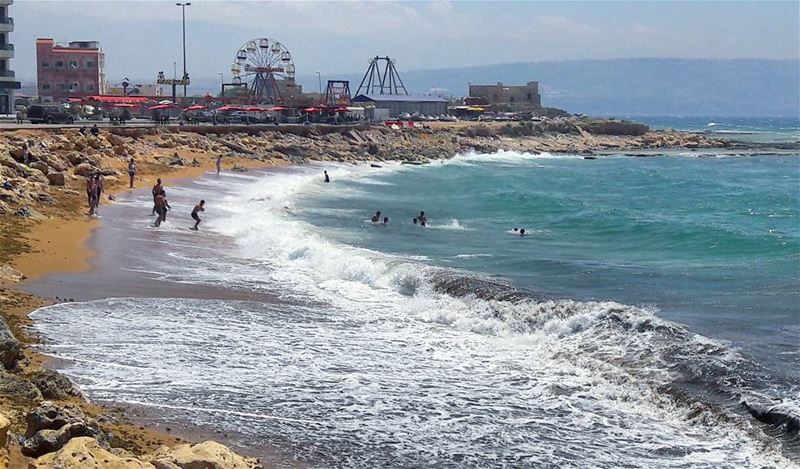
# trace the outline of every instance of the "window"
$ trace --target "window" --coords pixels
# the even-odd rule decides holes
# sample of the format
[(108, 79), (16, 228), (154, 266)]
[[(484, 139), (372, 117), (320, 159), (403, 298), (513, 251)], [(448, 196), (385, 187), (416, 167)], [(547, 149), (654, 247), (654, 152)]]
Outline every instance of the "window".
[(75, 83), (72, 83), (69, 87), (70, 91), (78, 91), (79, 89), (79, 85), (76, 81)]
[(73, 69), (77, 69), (78, 67), (78, 62), (76, 61), (70, 61), (69, 64), (69, 68)]
[(94, 89), (94, 84), (92, 83), (88, 83), (87, 85), (86, 83), (85, 90), (88, 91), (93, 91)]
[(527, 96), (527, 100), (530, 101), (532, 100), (532, 93), (528, 93)]
[(64, 66), (64, 62), (59, 60), (55, 62), (55, 67), (58, 68), (63, 68)]
[(49, 90), (51, 86), (50, 84), (43, 84), (42, 87), (43, 90)]
[(41, 65), (43, 69), (44, 68), (49, 68), (50, 66), (49, 62), (47, 61), (42, 61)]
[(512, 95), (510, 98), (510, 102), (514, 103), (512, 102), (514, 102), (514, 98)]
[(93, 68), (95, 67), (95, 63), (92, 61), (87, 61), (85, 65), (87, 69), (88, 68)]

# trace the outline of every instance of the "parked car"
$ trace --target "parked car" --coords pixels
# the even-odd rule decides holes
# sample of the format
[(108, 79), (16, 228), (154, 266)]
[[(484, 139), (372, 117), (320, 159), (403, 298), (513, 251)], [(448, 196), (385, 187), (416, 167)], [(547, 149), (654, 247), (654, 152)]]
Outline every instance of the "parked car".
[(55, 123), (67, 123), (72, 124), (74, 121), (74, 116), (68, 112), (65, 108), (53, 105), (31, 105), (28, 110), (27, 116), (31, 123), (35, 124), (42, 123), (54, 124)]
[(248, 112), (242, 111), (229, 111), (217, 114), (217, 122), (225, 124), (242, 124), (240, 123), (249, 124), (254, 123), (256, 119), (248, 114)]

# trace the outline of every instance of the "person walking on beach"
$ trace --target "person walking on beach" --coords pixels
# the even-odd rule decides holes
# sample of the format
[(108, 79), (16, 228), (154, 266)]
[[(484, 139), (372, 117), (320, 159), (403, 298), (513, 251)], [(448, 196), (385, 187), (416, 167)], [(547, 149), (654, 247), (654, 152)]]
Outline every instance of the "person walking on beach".
[(192, 230), (197, 231), (198, 231), (198, 226), (201, 221), (202, 221), (199, 217), (198, 212), (203, 211), (204, 211), (204, 206), (205, 202), (206, 201), (202, 200), (198, 203), (200, 204), (195, 205), (191, 214), (191, 217), (195, 220), (195, 224), (193, 228), (191, 228)]
[(96, 215), (97, 198), (97, 194), (96, 185), (94, 177), (90, 175), (87, 179), (86, 186), (86, 190), (89, 208), (89, 215)]
[(223, 156), (221, 155), (219, 155), (216, 160), (216, 167), (217, 175), (219, 175), (221, 170), (221, 164)]
[(128, 164), (128, 173), (130, 181), (129, 188), (133, 189), (134, 187), (134, 182), (136, 171), (136, 164), (133, 158), (131, 158)]
[(328, 174), (326, 169), (324, 172), (324, 182), (326, 183), (330, 183), (330, 179)]
[(162, 181), (159, 177), (156, 184), (153, 187), (151, 192), (152, 192), (154, 203), (153, 209), (151, 215), (155, 215), (157, 206), (156, 203), (156, 198), (159, 196), (163, 189)]

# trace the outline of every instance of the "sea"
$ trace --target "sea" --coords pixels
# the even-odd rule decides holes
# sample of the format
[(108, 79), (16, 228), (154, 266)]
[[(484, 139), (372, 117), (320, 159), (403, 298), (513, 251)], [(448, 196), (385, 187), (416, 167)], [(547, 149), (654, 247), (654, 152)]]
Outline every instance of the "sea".
[[(58, 358), (63, 372), (75, 380), (90, 399), (147, 408), (201, 427), (217, 429), (238, 447), (255, 454), (268, 445), (282, 455), (271, 462), (278, 466), (371, 468), (380, 467), (708, 467), (799, 467), (800, 451), (800, 153), (793, 151), (751, 155), (679, 150), (647, 158), (609, 154), (590, 161), (582, 156), (507, 152), (463, 154), (422, 166), (383, 163), (378, 166), (320, 163), (244, 173), (210, 174), (166, 190), (174, 209), (161, 229), (151, 228), (150, 197), (143, 191), (122, 195), (104, 214), (99, 233), (114, 232), (114, 244), (132, 246), (118, 270), (155, 281), (174, 294), (116, 296), (56, 304), (33, 312), (34, 330), (44, 338), (43, 351)], [(641, 119), (653, 126), (780, 142), (800, 141), (798, 119), (670, 118)], [(202, 197), (207, 203), (199, 233), (190, 231), (189, 210)], [(369, 221), (377, 210), (390, 221), (385, 225)], [(412, 222), (424, 210), (427, 227)], [(325, 169), (333, 182), (322, 182)]]

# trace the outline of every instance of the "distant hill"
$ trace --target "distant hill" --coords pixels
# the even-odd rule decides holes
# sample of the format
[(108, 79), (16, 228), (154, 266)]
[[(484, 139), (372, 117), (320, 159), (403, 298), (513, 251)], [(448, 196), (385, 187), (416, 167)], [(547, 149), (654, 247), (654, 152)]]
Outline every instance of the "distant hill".
[[(731, 116), (798, 116), (800, 112), (800, 61), (745, 59), (720, 60), (643, 58), (639, 59), (584, 60), (503, 64), (486, 66), (410, 71), (400, 69), (401, 76), (410, 92), (427, 92), (432, 88), (447, 88), (456, 96), (467, 95), (468, 83), (489, 83), (522, 84), (532, 80), (539, 81), (543, 105), (595, 115), (632, 115)], [(297, 77), (307, 90), (317, 90), (317, 75)], [(362, 77), (360, 73), (326, 78), (350, 79), (354, 94)]]

